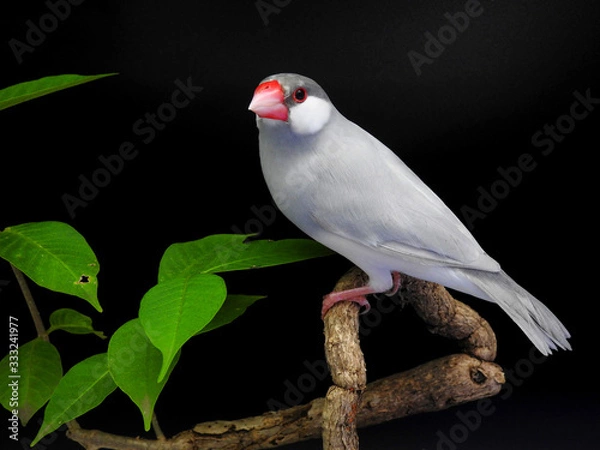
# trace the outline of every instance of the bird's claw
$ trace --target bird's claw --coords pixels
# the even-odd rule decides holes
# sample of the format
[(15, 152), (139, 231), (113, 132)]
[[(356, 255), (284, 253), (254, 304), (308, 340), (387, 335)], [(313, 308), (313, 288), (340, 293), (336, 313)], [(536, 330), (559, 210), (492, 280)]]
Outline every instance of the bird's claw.
[[(325, 296), (323, 300), (322, 311), (321, 317), (324, 318), (326, 314), (332, 306), (341, 301), (348, 301), (356, 303), (363, 309), (360, 313), (361, 315), (369, 312), (371, 308), (369, 301), (368, 301), (365, 296), (376, 293), (369, 287), (360, 287), (352, 289), (337, 292), (333, 292)], [(391, 289), (384, 293), (389, 297), (394, 296), (399, 290), (401, 286), (401, 278), (399, 272), (392, 272), (393, 285)]]
[(363, 314), (369, 312), (371, 308), (370, 304), (365, 296), (373, 293), (373, 289), (366, 287), (362, 287), (338, 292), (333, 292), (325, 296), (323, 300), (322, 311), (322, 318), (324, 318), (326, 314), (332, 306), (341, 301), (348, 301), (356, 303), (365, 310), (360, 313)]
[(391, 297), (397, 294), (401, 286), (401, 280), (400, 273), (398, 272), (392, 272), (393, 285), (391, 289), (386, 292), (385, 293), (386, 296)]

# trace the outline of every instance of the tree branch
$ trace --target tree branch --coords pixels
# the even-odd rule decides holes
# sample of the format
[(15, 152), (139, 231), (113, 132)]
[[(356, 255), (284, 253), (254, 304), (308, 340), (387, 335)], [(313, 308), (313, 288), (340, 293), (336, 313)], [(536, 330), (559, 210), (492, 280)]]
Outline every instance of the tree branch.
[[(361, 394), (366, 384), (366, 367), (359, 340), (359, 307), (353, 302), (339, 302), (324, 316), (325, 352), (334, 384), (327, 393), (323, 415), (323, 444), (325, 450), (359, 450), (356, 416), (359, 407)], [(400, 284), (400, 295), (410, 304), (429, 327), (431, 332), (460, 341), (460, 345), (465, 352), (486, 361), (493, 361), (496, 355), (496, 339), (492, 329), (474, 310), (453, 298), (443, 286), (421, 280), (398, 273)], [(333, 289), (334, 292), (348, 290), (364, 286), (368, 281), (367, 275), (355, 266), (341, 278)], [(461, 379), (456, 379), (454, 383), (461, 383)]]
[[(419, 413), (434, 412), (496, 394), (500, 391), (504, 378), (502, 369), (494, 363), (486, 362), (465, 354), (455, 354), (438, 359), (401, 373), (368, 384), (362, 396), (361, 407), (357, 414), (358, 428), (373, 425)], [(118, 436), (96, 430), (77, 429), (67, 432), (70, 438), (86, 446), (92, 444), (99, 448), (122, 450), (190, 450), (206, 449), (219, 450), (255, 450), (268, 449), (301, 441), (321, 437), (325, 398), (317, 398), (309, 403), (284, 410), (269, 412), (259, 416), (230, 421), (214, 421), (198, 424), (193, 428), (165, 441), (149, 440)]]
[[(167, 440), (148, 440), (114, 435), (97, 430), (69, 429), (68, 436), (88, 449), (141, 450), (196, 450), (200, 449), (223, 450), (255, 450), (268, 449), (322, 436), (331, 449), (349, 449), (358, 443), (355, 428), (373, 425), (415, 414), (437, 411), (497, 394), (504, 383), (502, 368), (492, 362), (496, 353), (496, 338), (489, 324), (468, 306), (456, 300), (441, 286), (401, 274), (401, 295), (406, 302), (413, 306), (432, 332), (457, 340), (465, 353), (451, 355), (434, 360), (404, 372), (367, 384), (363, 359), (358, 340), (358, 307), (353, 303), (341, 302), (333, 306), (326, 317), (326, 350), (334, 385), (325, 398), (318, 398), (307, 404), (239, 420), (206, 422)], [(348, 272), (338, 283), (336, 289), (347, 289), (363, 285), (366, 279), (364, 274), (356, 268)]]
[[(361, 396), (367, 384), (365, 359), (360, 347), (359, 332), (359, 307), (356, 303), (348, 302), (341, 302), (334, 305), (324, 317), (325, 353), (333, 383), (326, 395), (323, 412), (322, 436), (324, 450), (357, 450), (359, 446), (356, 417), (359, 410)], [(349, 272), (338, 281), (333, 291), (337, 292), (363, 286), (367, 280), (363, 272), (355, 270)]]
[(417, 314), (428, 326), (430, 332), (458, 341), (459, 345), (464, 352), (485, 361), (494, 361), (496, 356), (497, 343), (495, 335), (489, 323), (470, 307), (452, 297), (448, 291), (441, 285), (420, 280), (400, 273), (401, 283), (400, 292), (404, 300), (408, 302), (415, 310)]

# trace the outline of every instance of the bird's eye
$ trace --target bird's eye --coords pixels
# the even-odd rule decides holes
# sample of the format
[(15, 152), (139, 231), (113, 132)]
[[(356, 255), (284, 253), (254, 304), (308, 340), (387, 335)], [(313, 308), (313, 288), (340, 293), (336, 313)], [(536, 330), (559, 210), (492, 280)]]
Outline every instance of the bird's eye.
[(301, 103), (305, 101), (307, 97), (307, 92), (305, 88), (301, 87), (295, 90), (293, 94), (293, 98), (296, 103)]

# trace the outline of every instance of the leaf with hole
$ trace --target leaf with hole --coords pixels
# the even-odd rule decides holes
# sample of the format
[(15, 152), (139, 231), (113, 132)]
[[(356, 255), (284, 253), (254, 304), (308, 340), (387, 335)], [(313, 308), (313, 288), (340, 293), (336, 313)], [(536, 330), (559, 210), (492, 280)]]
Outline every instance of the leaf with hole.
[(46, 435), (54, 431), (67, 422), (73, 420), (101, 404), (107, 396), (111, 394), (117, 387), (108, 369), (107, 354), (103, 353), (88, 358), (72, 367), (59, 382), (45, 410), (43, 423), (37, 435), (31, 445), (33, 446)]
[(0, 257), (8, 261), (24, 273), (36, 283), (43, 287), (51, 290), (76, 296), (87, 301), (99, 311), (102, 311), (97, 295), (99, 264), (94, 253), (84, 238), (73, 228), (65, 223), (49, 221), (30, 223), (8, 227), (0, 233)]
[(60, 356), (56, 348), (50, 343), (38, 338), (21, 346), (16, 350), (12, 348), (6, 357), (0, 361), (0, 403), (8, 410), (18, 409), (20, 422), (25, 426), (33, 415), (46, 403), (53, 393), (62, 376), (62, 366)]

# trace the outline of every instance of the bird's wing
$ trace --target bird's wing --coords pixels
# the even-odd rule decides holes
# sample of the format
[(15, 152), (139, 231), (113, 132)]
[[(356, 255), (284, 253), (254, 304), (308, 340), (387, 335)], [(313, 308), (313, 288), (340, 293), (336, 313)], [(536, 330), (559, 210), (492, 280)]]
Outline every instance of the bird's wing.
[(351, 122), (352, 127), (345, 127), (344, 135), (334, 137), (344, 152), (330, 152), (335, 161), (315, 160), (315, 167), (310, 168), (318, 173), (319, 188), (311, 200), (312, 218), (323, 230), (385, 252), (415, 259), (421, 262), (491, 271), (499, 270), (498, 264), (486, 254), (466, 228), (434, 192), (430, 189), (389, 149), (375, 138)]

